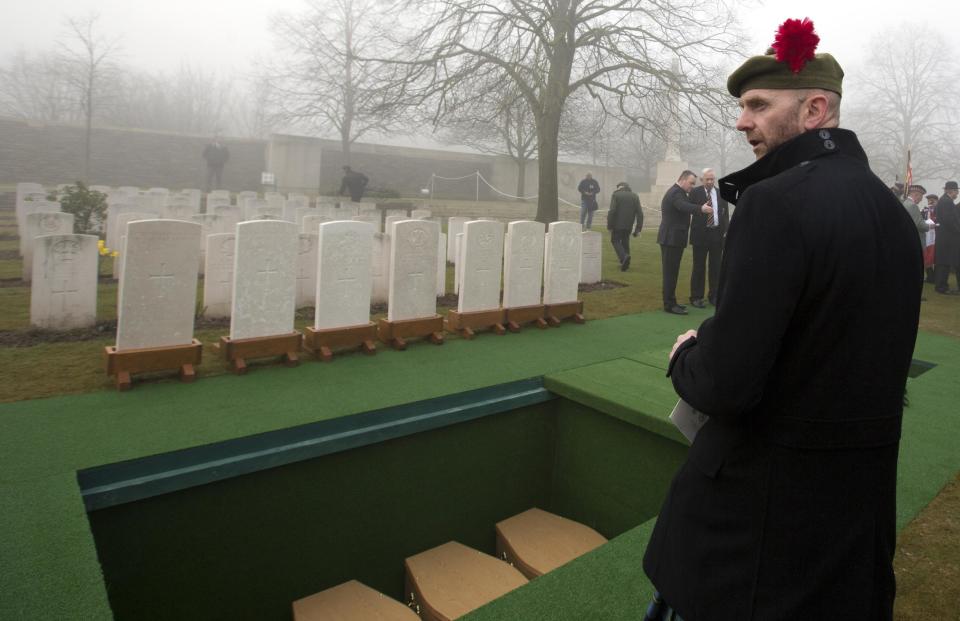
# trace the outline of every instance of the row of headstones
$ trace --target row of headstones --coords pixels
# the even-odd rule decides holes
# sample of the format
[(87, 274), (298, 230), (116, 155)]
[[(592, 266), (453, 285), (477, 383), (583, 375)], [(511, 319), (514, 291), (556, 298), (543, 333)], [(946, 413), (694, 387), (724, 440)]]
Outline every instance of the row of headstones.
[[(225, 310), (229, 294), (230, 336), (236, 339), (291, 333), (299, 294), (304, 295), (303, 280), (312, 288), (316, 329), (347, 327), (368, 323), (375, 275), (376, 236), (370, 223), (351, 221), (323, 222), (305, 254), (303, 239), (295, 224), (282, 221), (252, 221), (239, 224), (236, 233), (210, 237), (205, 295), (208, 314), (216, 303)], [(540, 304), (552, 304), (576, 301), (581, 264), (583, 234), (576, 223), (555, 222), (544, 236), (544, 224), (524, 221), (509, 223), (505, 237), (503, 223), (480, 220), (464, 225), (459, 313), (499, 308), (503, 273), (503, 308)], [(117, 350), (181, 345), (191, 343), (195, 312), (201, 226), (171, 219), (129, 222), (118, 297)], [(39, 327), (66, 328), (93, 325), (96, 311), (97, 237), (86, 235), (47, 235), (36, 238), (30, 320)], [(445, 273), (439, 223), (423, 220), (406, 220), (394, 223), (386, 248), (387, 284), (388, 320), (396, 321), (434, 316)], [(313, 276), (297, 271), (303, 266), (315, 265)]]

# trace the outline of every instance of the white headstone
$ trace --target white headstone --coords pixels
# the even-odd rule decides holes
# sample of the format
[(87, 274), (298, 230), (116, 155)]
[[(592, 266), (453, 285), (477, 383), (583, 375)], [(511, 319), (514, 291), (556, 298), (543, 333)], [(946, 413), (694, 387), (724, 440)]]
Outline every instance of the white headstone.
[(306, 206), (301, 206), (296, 208), (295, 213), (295, 220), (294, 220), (298, 227), (302, 227), (303, 222), (303, 218), (308, 215), (320, 215), (319, 211), (315, 208), (310, 207)]
[(411, 211), (410, 217), (413, 219), (427, 219), (432, 217), (431, 211), (426, 209), (415, 209)]
[(508, 224), (505, 241), (503, 308), (509, 308), (539, 305), (541, 301), (545, 235), (545, 227), (543, 223), (532, 221), (516, 221)]
[(207, 193), (208, 205), (211, 199), (216, 200), (220, 200), (225, 199), (229, 203), (231, 199), (231, 195), (229, 190), (215, 190)]
[(545, 246), (544, 291), (544, 304), (558, 304), (577, 301), (577, 297), (580, 273), (580, 264), (582, 252), (582, 226), (576, 222), (554, 222), (549, 225)]
[(275, 192), (264, 192), (264, 199), (271, 208), (278, 209), (282, 213), (286, 200), (282, 193)]
[(335, 220), (350, 220), (359, 215), (360, 211), (358, 207), (358, 203), (354, 203), (344, 202), (339, 205), (335, 212)]
[(300, 227), (300, 231), (304, 233), (314, 234), (318, 234), (318, 229), (319, 225), (325, 222), (334, 221), (331, 217), (325, 215), (315, 214), (309, 214), (304, 216), (303, 221)]
[(33, 246), (31, 299), (30, 304), (30, 320), (32, 325), (43, 328), (64, 329), (87, 327), (95, 324), (98, 264), (97, 235), (42, 235), (35, 239)]
[(464, 223), (471, 220), (470, 218), (460, 217), (449, 217), (447, 225), (448, 246), (447, 253), (447, 261), (454, 264), (456, 260), (455, 248), (456, 236), (461, 233)]
[(293, 332), (296, 296), (296, 267), (299, 244), (299, 235), (295, 224), (281, 220), (261, 220), (241, 223), (237, 226), (233, 297), (230, 336), (232, 340), (288, 334)]
[(118, 350), (184, 345), (192, 343), (196, 307), (197, 269), (199, 261), (201, 228), (198, 224), (174, 220), (146, 220), (132, 222), (127, 225), (127, 239), (121, 258), (123, 264), (118, 296), (118, 321), (116, 346)]
[(299, 225), (301, 223), (297, 218), (297, 214), (300, 209), (309, 209), (309, 199), (305, 196), (299, 195), (292, 198), (285, 199), (283, 212), (285, 220), (295, 222)]
[(17, 223), (22, 226), (23, 219), (22, 212), (22, 207), (27, 195), (41, 195), (46, 196), (43, 186), (39, 183), (27, 182), (21, 182), (16, 185), (16, 200), (15, 204)]
[(318, 234), (299, 233), (299, 252), (297, 260), (296, 304), (297, 308), (314, 305), (316, 293), (318, 245)]
[(175, 196), (168, 199), (163, 216), (166, 219), (174, 219), (188, 221), (192, 221), (193, 216), (197, 215), (197, 211), (187, 196)]
[(379, 208), (378, 208), (376, 203), (370, 202), (357, 202), (348, 204), (352, 205), (357, 208), (359, 213), (370, 212), (368, 211), (380, 212)]
[(26, 214), (25, 233), (24, 238), (26, 242), (23, 258), (23, 267), (22, 276), (24, 281), (30, 281), (32, 277), (32, 270), (34, 254), (33, 250), (35, 237), (46, 235), (73, 235), (74, 215), (60, 212), (41, 212)]
[(319, 214), (330, 218), (326, 221), (332, 221), (338, 219), (339, 209), (337, 203), (317, 202), (316, 208), (319, 212)]
[(408, 215), (408, 209), (393, 208), (389, 208), (384, 210), (385, 218), (398, 217), (403, 220), (410, 219), (416, 219)]
[(484, 219), (465, 223), (462, 244), (462, 254), (463, 262), (458, 303), (458, 313), (492, 310), (500, 308), (500, 298), (504, 236), (503, 223)]
[(47, 201), (25, 201), (21, 212), (22, 220), (19, 226), (19, 254), (25, 255), (30, 245), (30, 234), (27, 228), (27, 223), (28, 219), (31, 215), (48, 213), (61, 213), (61, 203)]
[(367, 223), (354, 221), (338, 221), (321, 224), (319, 229), (318, 260), (316, 290), (316, 307), (314, 327), (318, 329), (326, 329), (364, 325), (369, 322), (372, 281), (371, 274), (374, 233), (373, 227)]
[(118, 222), (120, 214), (131, 213), (153, 215), (148, 212), (140, 210), (137, 204), (129, 203), (112, 203), (108, 205), (105, 232), (105, 243), (108, 248), (113, 249), (119, 248), (119, 239), (123, 232), (118, 230)]
[(383, 233), (375, 232), (372, 244), (371, 273), (371, 303), (387, 303), (389, 294), (390, 237)]
[(392, 227), (398, 222), (410, 219), (404, 215), (403, 216), (394, 214), (395, 215), (387, 215), (385, 219), (384, 232), (389, 235), (393, 235)]
[(429, 317), (436, 315), (436, 268), (439, 236), (438, 225), (433, 222), (417, 220), (407, 220), (395, 224), (390, 253), (390, 263), (388, 320), (393, 321)]
[[(124, 212), (117, 216), (116, 223), (117, 230), (116, 247), (107, 246), (110, 252), (117, 251), (122, 255), (127, 229), (128, 222), (143, 220), (153, 219), (151, 214), (135, 212)], [(113, 261), (113, 270), (112, 275), (114, 279), (119, 279), (121, 275), (122, 263), (122, 258), (115, 258)]]
[(358, 215), (352, 218), (352, 220), (367, 223), (373, 228), (374, 232), (381, 232), (380, 227), (381, 225), (379, 212), (361, 211)]
[(456, 234), (454, 258), (454, 293), (459, 295), (460, 291), (460, 283), (462, 272), (463, 260), (462, 262), (463, 238), (463, 232)]
[(201, 190), (197, 189), (184, 189), (179, 192), (183, 195), (188, 197), (195, 210), (196, 213), (199, 213), (201, 208), (203, 194)]
[(218, 206), (227, 206), (231, 205), (231, 202), (229, 196), (224, 197), (220, 196), (212, 197), (208, 196), (206, 204), (206, 213), (209, 214), (214, 213), (215, 208)]
[(601, 233), (594, 231), (585, 231), (582, 235), (582, 253), (581, 264), (580, 283), (587, 284), (593, 284), (602, 281), (602, 238)]
[(205, 271), (203, 292), (204, 316), (210, 318), (229, 317), (231, 309), (236, 237), (235, 233), (220, 233), (206, 236)]
[(290, 222), (296, 226), (294, 222), (285, 219), (283, 208), (271, 207), (256, 207), (251, 209), (250, 217), (249, 220), (282, 220)]
[(207, 211), (221, 218), (222, 228), (229, 228), (231, 233), (234, 226), (242, 221), (242, 211), (240, 207), (232, 205), (215, 205), (212, 211)]
[[(437, 259), (437, 288), (436, 293), (437, 297), (442, 297), (446, 295), (446, 255), (445, 250), (447, 237), (445, 233), (440, 233), (439, 237)], [(438, 227), (438, 231), (440, 227), (437, 223)]]

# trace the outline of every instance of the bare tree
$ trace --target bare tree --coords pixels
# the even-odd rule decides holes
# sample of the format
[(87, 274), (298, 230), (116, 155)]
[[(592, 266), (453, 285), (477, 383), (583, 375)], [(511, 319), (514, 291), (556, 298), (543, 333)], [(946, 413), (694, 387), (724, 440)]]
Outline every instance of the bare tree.
[[(407, 70), (394, 84), (392, 89), (423, 98), (434, 97), (436, 118), (463, 102), (456, 100), (458, 85), (471, 80), (500, 80), (511, 83), (522, 95), (532, 114), (538, 137), (539, 181), (538, 221), (556, 221), (558, 213), (557, 164), (561, 121), (566, 100), (580, 89), (615, 102), (621, 114), (630, 117), (629, 103), (635, 99), (662, 97), (669, 91), (684, 101), (672, 110), (699, 110), (705, 102), (715, 98), (717, 92), (709, 86), (710, 70), (704, 58), (734, 52), (733, 13), (721, 0), (683, 0), (668, 2), (639, 0), (400, 0), (397, 14), (412, 15), (425, 26), (402, 41), (405, 58), (383, 59), (404, 63)], [(679, 62), (679, 72), (671, 72), (671, 62)]]
[(54, 122), (72, 121), (80, 118), (79, 108), (65, 79), (65, 66), (55, 54), (43, 53), (31, 56), (21, 50), (13, 56), (5, 67), (0, 68), (0, 113), (18, 118)]
[(471, 98), (469, 104), (453, 109), (443, 122), (442, 138), (449, 143), (466, 145), (486, 153), (509, 156), (517, 167), (517, 179), (516, 196), (522, 199), (525, 195), (527, 165), (536, 155), (536, 134), (531, 113), (526, 103), (518, 92), (510, 87), (504, 88), (501, 83), (485, 87), (471, 86), (483, 90), (481, 94)]
[(269, 66), (264, 73), (270, 78), (277, 113), (285, 122), (297, 124), (306, 123), (323, 132), (333, 130), (339, 135), (345, 164), (350, 162), (350, 146), (366, 133), (390, 131), (391, 123), (386, 91), (378, 74), (379, 65), (364, 59), (376, 42), (373, 29), (378, 18), (374, 13), (375, 0), (308, 0), (308, 10), (298, 15), (283, 14), (274, 19), (272, 30), (290, 56)]
[(851, 91), (856, 95), (850, 112), (851, 126), (857, 130), (870, 157), (871, 165), (876, 173), (887, 180), (902, 178), (906, 170), (908, 149), (912, 151), (912, 166), (916, 178), (941, 177), (956, 170), (955, 152), (951, 154), (957, 127), (957, 102), (960, 92), (956, 85), (955, 69), (958, 59), (950, 44), (940, 35), (919, 24), (911, 23), (882, 31), (872, 39), (866, 64), (868, 69), (856, 72)]
[(92, 13), (83, 18), (69, 18), (66, 23), (67, 41), (61, 44), (61, 58), (66, 71), (64, 75), (67, 82), (72, 86), (77, 97), (85, 122), (84, 156), (83, 175), (84, 181), (89, 181), (92, 126), (96, 106), (100, 92), (100, 85), (114, 68), (111, 61), (118, 50), (118, 40), (105, 38), (98, 30), (99, 14)]

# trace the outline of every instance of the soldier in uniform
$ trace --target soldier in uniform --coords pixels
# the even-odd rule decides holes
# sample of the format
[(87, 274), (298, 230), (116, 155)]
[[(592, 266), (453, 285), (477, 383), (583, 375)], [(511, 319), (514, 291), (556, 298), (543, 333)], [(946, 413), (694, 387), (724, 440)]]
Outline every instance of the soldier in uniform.
[(668, 372), (678, 396), (707, 417), (669, 488), (642, 565), (660, 595), (646, 618), (721, 621), (780, 619), (878, 621), (893, 619), (897, 459), (905, 385), (916, 338), (921, 292), (921, 255), (915, 226), (887, 186), (872, 173), (855, 133), (839, 128), (843, 70), (830, 54), (814, 54), (817, 38), (810, 20), (787, 20), (769, 55), (751, 57), (730, 76), (726, 86), (742, 107), (737, 124), (758, 157), (753, 165), (719, 180), (720, 194), (737, 209), (727, 234), (715, 314), (696, 330), (679, 335), (670, 356)]

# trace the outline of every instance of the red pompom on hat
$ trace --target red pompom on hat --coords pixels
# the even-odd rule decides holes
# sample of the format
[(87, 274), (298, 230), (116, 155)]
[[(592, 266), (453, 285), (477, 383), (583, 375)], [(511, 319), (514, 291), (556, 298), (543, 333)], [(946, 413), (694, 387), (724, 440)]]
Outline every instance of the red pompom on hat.
[(781, 24), (776, 34), (775, 40), (771, 47), (775, 53), (775, 57), (778, 62), (786, 62), (795, 75), (803, 69), (807, 62), (814, 59), (817, 46), (821, 39), (814, 31), (814, 24), (808, 17), (802, 20), (794, 19), (788, 19)]

